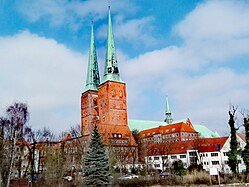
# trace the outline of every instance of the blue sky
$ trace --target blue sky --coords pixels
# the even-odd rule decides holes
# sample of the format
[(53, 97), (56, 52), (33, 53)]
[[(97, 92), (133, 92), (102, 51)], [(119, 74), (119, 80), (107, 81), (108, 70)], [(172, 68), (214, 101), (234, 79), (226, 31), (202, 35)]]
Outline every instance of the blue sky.
[[(249, 93), (249, 1), (235, 1), (212, 0), (208, 1), (192, 0), (169, 0), (165, 1), (157, 0), (112, 0), (111, 6), (114, 34), (122, 79), (127, 83), (128, 107), (128, 118), (164, 121), (165, 99), (168, 94), (174, 120), (189, 117), (193, 123), (204, 124), (212, 130), (216, 130), (222, 134), (227, 133), (228, 110), (230, 104), (238, 105), (239, 109), (249, 109)], [(71, 126), (80, 123), (80, 95), (84, 88), (85, 84), (91, 21), (93, 17), (100, 73), (102, 76), (105, 53), (105, 48), (108, 5), (108, 1), (98, 0), (86, 1), (52, 0), (0, 0), (0, 63), (1, 67), (0, 80), (0, 114), (4, 115), (4, 111), (6, 107), (16, 101), (27, 102), (31, 113), (29, 124), (36, 128), (47, 126), (56, 131), (65, 130)], [(238, 124), (242, 119), (238, 114)]]

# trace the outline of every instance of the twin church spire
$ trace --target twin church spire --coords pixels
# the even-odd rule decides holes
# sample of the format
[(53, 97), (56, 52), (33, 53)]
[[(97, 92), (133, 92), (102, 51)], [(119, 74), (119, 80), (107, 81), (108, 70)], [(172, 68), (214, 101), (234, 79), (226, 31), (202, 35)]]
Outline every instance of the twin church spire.
[[(112, 22), (111, 18), (110, 7), (109, 6), (108, 25), (107, 39), (106, 50), (106, 56), (104, 69), (104, 73), (102, 83), (109, 81), (122, 82), (121, 78), (120, 78), (118, 66), (117, 61), (116, 52), (113, 33), (112, 28)], [(96, 51), (94, 39), (94, 35), (93, 24), (92, 22), (91, 35), (90, 48), (89, 53), (89, 57), (87, 75), (86, 86), (85, 91), (92, 90), (98, 90), (98, 87), (100, 83), (99, 73), (98, 66)]]
[(97, 59), (95, 43), (94, 38), (94, 34), (93, 23), (92, 21), (91, 34), (90, 47), (89, 51), (88, 68), (87, 73), (87, 77), (85, 91), (90, 90), (97, 90), (98, 88), (99, 82), (100, 84), (99, 72)]

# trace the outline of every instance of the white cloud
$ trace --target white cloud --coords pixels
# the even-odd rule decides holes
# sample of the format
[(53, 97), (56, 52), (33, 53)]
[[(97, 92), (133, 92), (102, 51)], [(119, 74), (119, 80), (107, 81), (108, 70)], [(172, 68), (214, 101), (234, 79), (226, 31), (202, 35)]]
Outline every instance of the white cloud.
[(75, 52), (69, 49), (63, 45), (56, 42), (55, 40), (46, 38), (33, 34), (28, 31), (25, 31), (15, 35), (0, 38), (0, 61), (2, 72), (0, 76), (0, 83), (1, 87), (0, 98), (4, 98), (4, 100), (0, 100), (1, 112), (9, 105), (16, 101), (28, 103), (31, 114), (30, 125), (37, 128), (37, 127), (48, 126), (52, 129), (62, 130), (80, 121), (80, 94), (84, 88), (85, 84), (85, 76), (87, 61), (87, 55), (83, 55)]
[[(102, 1), (96, 0), (84, 1), (52, 0), (38, 0), (34, 1), (28, 0), (19, 0), (16, 6), (18, 11), (29, 21), (33, 23), (38, 22), (42, 20), (48, 22), (51, 27), (67, 27), (75, 32), (82, 28), (83, 24), (86, 22), (90, 23), (90, 20), (93, 18), (95, 22), (102, 19), (106, 20), (102, 26), (101, 23), (95, 25), (101, 25), (98, 31), (97, 36), (102, 39), (106, 39), (107, 31), (107, 26), (106, 28), (107, 21), (108, 7), (107, 9), (108, 1)], [(139, 46), (147, 44), (151, 46), (156, 44), (156, 40), (151, 34), (154, 29), (152, 22), (154, 21), (154, 17), (142, 17), (139, 19), (131, 19), (132, 15), (133, 15), (138, 11), (138, 7), (133, 3), (135, 2), (127, 0), (125, 1), (115, 1), (111, 2), (111, 11), (113, 16), (115, 16), (115, 19), (113, 19), (114, 24), (115, 38), (118, 40), (125, 41), (131, 44), (137, 44), (142, 43)]]
[[(113, 28), (115, 35), (115, 39), (119, 42), (126, 42), (135, 44), (140, 47), (145, 45), (150, 46), (154, 46), (157, 42), (155, 37), (153, 37), (151, 33), (153, 33), (154, 28), (153, 25), (154, 18), (151, 16), (147, 17), (143, 17), (139, 19), (134, 19), (124, 20), (123, 16), (117, 16), (113, 19), (114, 21)], [(98, 29), (97, 33), (97, 37), (100, 38), (106, 38), (107, 25), (104, 25)]]
[[(66, 26), (65, 25), (69, 26), (73, 29), (77, 30), (83, 20), (87, 20), (89, 22), (93, 16), (94, 20), (96, 20), (105, 18), (107, 14), (108, 10), (108, 2), (106, 1), (93, 0), (89, 1), (82, 1), (78, 0), (74, 1), (62, 0), (38, 0), (34, 1), (30, 0), (19, 0), (16, 6), (18, 11), (27, 18), (31, 22), (36, 22), (41, 20), (45, 20), (50, 23), (50, 26), (55, 27), (62, 26)], [(130, 1), (113, 1), (111, 5), (113, 13), (119, 12), (120, 13), (125, 12), (128, 14), (134, 13), (138, 8)]]
[(249, 22), (247, 21), (249, 16), (249, 4), (244, 1), (224, 1), (212, 0), (199, 5), (191, 12), (179, 23), (174, 28), (175, 33), (179, 35), (183, 40), (186, 47), (196, 55), (206, 59), (210, 61), (214, 60), (217, 62), (226, 60), (234, 56), (239, 55), (248, 55), (249, 45)]
[[(149, 52), (121, 63), (127, 84), (129, 97), (132, 102), (129, 102), (129, 110), (141, 112), (134, 114), (129, 112), (130, 118), (137, 118), (140, 116), (150, 119), (158, 120), (164, 118), (161, 115), (165, 105), (163, 101), (158, 101), (158, 98), (153, 98), (157, 92), (159, 97), (162, 95), (168, 95), (171, 101), (175, 119), (179, 119), (189, 117), (192, 121), (206, 124), (209, 128), (223, 132), (227, 130), (227, 125), (229, 105), (234, 104), (242, 108), (248, 108), (249, 104), (248, 98), (249, 88), (249, 70), (244, 68), (243, 73), (236, 69), (237, 59), (243, 57), (249, 59), (249, 25), (247, 21), (249, 13), (249, 3), (234, 1), (207, 1), (199, 5), (180, 22), (175, 27), (172, 31), (182, 38), (182, 45), (166, 47), (162, 49)], [(155, 100), (155, 103), (163, 103), (155, 107), (151, 107), (148, 114), (144, 108), (148, 109), (148, 100)]]

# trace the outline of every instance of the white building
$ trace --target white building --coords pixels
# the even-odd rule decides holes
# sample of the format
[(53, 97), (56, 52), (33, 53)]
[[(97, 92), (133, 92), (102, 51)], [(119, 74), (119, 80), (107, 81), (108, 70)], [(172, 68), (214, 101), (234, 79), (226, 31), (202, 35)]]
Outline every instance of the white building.
[[(164, 166), (164, 170), (169, 166), (176, 160), (182, 160), (185, 168), (186, 168), (193, 164), (202, 164), (203, 168), (207, 171), (211, 168), (218, 168), (219, 172), (229, 173), (231, 172), (228, 163), (228, 158), (227, 154), (230, 149), (230, 137), (221, 137), (219, 138), (200, 138), (196, 140), (187, 141), (181, 142), (173, 142), (168, 145), (168, 151), (161, 152), (163, 151), (160, 148), (161, 144), (155, 144), (151, 145), (151, 150), (149, 156), (145, 156), (145, 161), (147, 166), (158, 170), (163, 172), (163, 164)], [(241, 134), (237, 134), (237, 140), (239, 144), (239, 149), (244, 149), (245, 145), (246, 145), (244, 136)], [(239, 172), (245, 171), (245, 165), (241, 156), (238, 156), (239, 165), (238, 166)], [(163, 143), (166, 144), (167, 142)]]

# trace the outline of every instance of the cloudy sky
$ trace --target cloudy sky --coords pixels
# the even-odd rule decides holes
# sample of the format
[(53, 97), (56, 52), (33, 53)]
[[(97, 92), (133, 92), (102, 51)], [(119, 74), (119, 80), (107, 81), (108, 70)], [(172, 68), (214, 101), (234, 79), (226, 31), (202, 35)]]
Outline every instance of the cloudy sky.
[[(166, 0), (111, 0), (111, 8), (114, 33), (121, 76), (127, 85), (128, 105), (128, 117), (132, 119), (155, 120), (164, 121), (165, 101), (168, 95), (174, 120), (189, 117), (193, 123), (204, 124), (212, 130), (216, 130), (222, 134), (228, 132), (228, 125), (227, 127), (229, 104), (237, 105), (241, 109), (249, 109), (249, 0), (235, 1), (211, 0), (207, 1), (199, 0)], [(103, 73), (107, 28), (108, 0), (94, 0), (88, 1), (72, 0), (0, 0), (0, 115), (4, 115), (5, 108), (15, 102), (27, 102), (31, 114), (29, 124), (35, 128), (46, 126), (58, 132), (80, 122), (80, 96), (85, 87), (91, 20), (94, 19), (97, 52), (101, 76)]]

